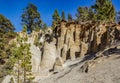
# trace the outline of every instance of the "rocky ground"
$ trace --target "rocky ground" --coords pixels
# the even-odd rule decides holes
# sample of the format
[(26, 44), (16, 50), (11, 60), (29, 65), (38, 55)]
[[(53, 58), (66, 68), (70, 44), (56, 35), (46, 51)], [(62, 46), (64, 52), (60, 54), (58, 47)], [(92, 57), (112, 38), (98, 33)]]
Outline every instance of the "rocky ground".
[(39, 83), (120, 83), (120, 63), (119, 65), (120, 59), (120, 55), (118, 54), (112, 54), (111, 56), (107, 57), (103, 57), (102, 56), (101, 61), (100, 63), (96, 63), (95, 66), (90, 68), (88, 72), (89, 73), (81, 72), (81, 68), (80, 70), (82, 64), (80, 64), (73, 68), (67, 68), (63, 71), (54, 75), (53, 75), (48, 78), (40, 80)]

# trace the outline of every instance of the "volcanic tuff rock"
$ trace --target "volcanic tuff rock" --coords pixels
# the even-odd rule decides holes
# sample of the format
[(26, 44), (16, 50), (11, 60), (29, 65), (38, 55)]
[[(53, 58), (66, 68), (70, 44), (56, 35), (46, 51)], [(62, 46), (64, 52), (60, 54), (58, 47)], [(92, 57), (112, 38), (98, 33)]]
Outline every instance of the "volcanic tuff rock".
[[(110, 48), (114, 47), (115, 49), (117, 43), (119, 43), (120, 39), (120, 25), (118, 25), (115, 23), (97, 22), (89, 22), (83, 23), (71, 22), (67, 22), (63, 20), (63, 21), (60, 22), (60, 26), (56, 27), (53, 31), (49, 28), (44, 32), (41, 31), (37, 32), (33, 32), (29, 35), (28, 36), (28, 43), (32, 44), (31, 45), (30, 50), (32, 54), (32, 72), (37, 75), (48, 76), (50, 72), (55, 73), (53, 72), (62, 68), (67, 67), (67, 61), (75, 62), (74, 61), (82, 57), (86, 57), (82, 60), (84, 61), (88, 59), (90, 57), (94, 58), (99, 55), (99, 56), (104, 55), (104, 51), (106, 51), (106, 49), (110, 47)], [(39, 40), (38, 41), (43, 44), (39, 47), (34, 45), (34, 41), (36, 36), (38, 36)], [(87, 56), (85, 55), (93, 55), (86, 58)], [(70, 63), (69, 66), (72, 65), (72, 63)], [(21, 32), (20, 35), (23, 35)], [(37, 78), (34, 80), (38, 80)]]
[(68, 60), (74, 61), (75, 60), (78, 58), (83, 57), (88, 54), (94, 54), (111, 46), (112, 45), (116, 44), (120, 39), (120, 26), (115, 23), (96, 22), (89, 22), (83, 23), (71, 22), (61, 21), (60, 26), (55, 28), (52, 33), (51, 29), (50, 31), (50, 28), (41, 35), (40, 39), (40, 41), (42, 37), (43, 38), (44, 42), (41, 48), (39, 49), (43, 49), (41, 54), (40, 67), (41, 70), (45, 70), (48, 72), (52, 70), (54, 71), (55, 66), (58, 66), (56, 65), (63, 67), (64, 63)]

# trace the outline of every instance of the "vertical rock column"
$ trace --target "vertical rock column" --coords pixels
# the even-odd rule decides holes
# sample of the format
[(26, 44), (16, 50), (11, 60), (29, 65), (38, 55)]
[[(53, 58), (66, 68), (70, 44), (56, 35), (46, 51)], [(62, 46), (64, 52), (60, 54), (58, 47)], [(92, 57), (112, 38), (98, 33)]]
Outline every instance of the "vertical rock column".
[(57, 57), (56, 48), (54, 41), (53, 41), (49, 43), (47, 42), (46, 41), (43, 48), (44, 52), (43, 50), (43, 55), (41, 56), (43, 56), (40, 67), (41, 67), (41, 72), (46, 73), (50, 72), (48, 71), (54, 68), (53, 67), (55, 63)]
[(67, 44), (64, 44), (64, 46), (62, 52), (62, 58), (63, 62), (65, 62), (67, 57), (67, 52), (68, 48)]
[(75, 24), (73, 23), (72, 22), (68, 28), (70, 29), (70, 39), (69, 43), (70, 49), (70, 54), (71, 60), (75, 60), (75, 52), (76, 50), (74, 48), (74, 44), (75, 46), (74, 41), (75, 43), (74, 38), (75, 40), (74, 36), (75, 37), (74, 33), (75, 31)]
[(65, 37), (67, 28), (66, 27), (66, 22), (61, 22), (60, 31), (61, 29), (60, 33), (61, 31), (60, 36), (61, 37), (58, 37), (57, 52), (58, 56), (62, 56), (61, 53), (62, 50), (64, 46)]
[(80, 35), (81, 29), (81, 25), (77, 24), (76, 23), (75, 32), (75, 43), (80, 44)]

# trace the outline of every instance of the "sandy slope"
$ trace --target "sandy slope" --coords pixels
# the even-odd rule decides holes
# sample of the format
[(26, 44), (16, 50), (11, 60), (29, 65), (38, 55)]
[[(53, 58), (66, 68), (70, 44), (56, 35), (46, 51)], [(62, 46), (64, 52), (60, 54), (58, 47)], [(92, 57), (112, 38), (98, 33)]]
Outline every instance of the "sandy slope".
[(79, 71), (80, 70), (81, 64), (75, 67), (71, 70), (70, 68), (67, 68), (63, 71), (62, 72), (57, 74), (45, 79), (39, 81), (39, 83), (120, 83), (120, 55), (112, 54), (114, 55), (109, 56), (111, 57), (100, 58), (103, 59), (101, 63), (97, 63), (95, 67), (91, 69), (90, 70), (88, 73), (84, 73)]

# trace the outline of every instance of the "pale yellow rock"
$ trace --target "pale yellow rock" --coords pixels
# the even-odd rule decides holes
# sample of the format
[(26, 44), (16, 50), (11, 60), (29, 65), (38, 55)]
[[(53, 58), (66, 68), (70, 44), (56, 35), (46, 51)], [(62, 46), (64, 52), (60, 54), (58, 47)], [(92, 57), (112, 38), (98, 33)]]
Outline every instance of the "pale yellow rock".
[(68, 49), (66, 44), (65, 43), (63, 48), (62, 55), (62, 59), (64, 63), (66, 60), (67, 53)]
[(53, 69), (53, 66), (55, 62), (57, 57), (56, 48), (54, 42), (48, 43), (49, 42), (45, 42), (43, 50), (44, 50), (43, 53), (42, 57), (43, 56), (40, 66), (42, 72), (42, 70), (46, 70), (47, 73), (50, 69)]
[(80, 44), (80, 36), (81, 30), (81, 26), (76, 24), (75, 33), (75, 42)]
[(61, 57), (57, 57), (54, 65), (54, 70), (58, 70), (62, 68), (63, 68), (63, 62)]
[(75, 54), (76, 52), (80, 52), (80, 48), (79, 45), (72, 45), (70, 48), (70, 54), (71, 60), (75, 60), (76, 58)]
[(83, 56), (87, 53), (88, 49), (88, 43), (81, 42), (81, 46), (80, 51), (81, 49), (80, 54), (80, 56)]

